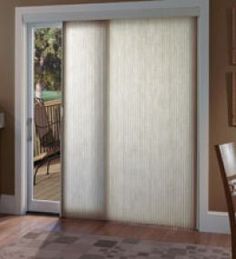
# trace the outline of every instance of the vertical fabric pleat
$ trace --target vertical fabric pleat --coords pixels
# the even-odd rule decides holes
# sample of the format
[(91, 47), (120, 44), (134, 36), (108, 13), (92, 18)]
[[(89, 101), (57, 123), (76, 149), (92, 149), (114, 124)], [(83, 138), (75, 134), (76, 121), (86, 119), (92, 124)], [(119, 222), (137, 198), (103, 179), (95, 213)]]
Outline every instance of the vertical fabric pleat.
[(86, 22), (66, 23), (65, 28), (65, 111), (63, 212), (65, 216), (91, 217), (130, 222), (160, 224), (190, 228), (194, 228), (194, 201), (195, 159), (196, 83), (196, 22), (194, 18), (180, 17), (182, 18), (168, 18), (129, 20), (115, 20), (104, 22)]

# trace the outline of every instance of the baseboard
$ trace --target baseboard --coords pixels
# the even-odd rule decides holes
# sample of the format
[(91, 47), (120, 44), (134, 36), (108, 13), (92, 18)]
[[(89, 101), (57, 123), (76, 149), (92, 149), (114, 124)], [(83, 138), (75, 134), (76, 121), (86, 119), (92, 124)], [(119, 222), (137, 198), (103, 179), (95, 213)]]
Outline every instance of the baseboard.
[[(199, 230), (200, 232), (221, 233), (229, 234), (230, 232), (228, 216), (228, 214), (224, 212), (217, 212), (209, 211), (206, 217), (204, 217), (204, 222), (201, 222)], [(17, 211), (16, 200), (15, 196), (13, 195), (1, 195), (0, 198), (0, 213), (3, 214), (7, 214), (20, 215), (19, 211)]]
[(14, 195), (1, 195), (0, 198), (0, 213), (3, 214), (13, 214), (15, 215), (19, 213), (17, 213), (16, 200)]
[(201, 232), (219, 233), (226, 234), (230, 234), (230, 230), (229, 223), (228, 214), (225, 212), (219, 212), (209, 211), (205, 217), (204, 218), (204, 222), (201, 222), (199, 230)]

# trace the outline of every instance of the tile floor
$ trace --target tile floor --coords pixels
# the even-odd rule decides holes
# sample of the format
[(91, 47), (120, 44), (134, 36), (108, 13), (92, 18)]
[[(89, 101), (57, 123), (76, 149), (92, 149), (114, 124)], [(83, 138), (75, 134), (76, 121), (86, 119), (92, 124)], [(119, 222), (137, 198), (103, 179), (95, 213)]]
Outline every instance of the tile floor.
[(41, 231), (34, 231), (28, 233), (21, 238), (12, 243), (7, 245), (0, 250), (0, 259), (7, 259), (9, 258), (14, 259), (22, 258), (37, 259), (47, 258), (54, 259), (103, 259), (107, 258), (114, 259), (130, 259), (134, 258), (141, 259), (168, 259), (183, 259), (187, 258), (198, 259), (230, 259), (230, 253), (228, 248), (224, 248), (194, 244), (165, 242), (153, 241), (130, 238), (125, 238), (101, 235), (80, 234), (58, 231), (51, 232)]

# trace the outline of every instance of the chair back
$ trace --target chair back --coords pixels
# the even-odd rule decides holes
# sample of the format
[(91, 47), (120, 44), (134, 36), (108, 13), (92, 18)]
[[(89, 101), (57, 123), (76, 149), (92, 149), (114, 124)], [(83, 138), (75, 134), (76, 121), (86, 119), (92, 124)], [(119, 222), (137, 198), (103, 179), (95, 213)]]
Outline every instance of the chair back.
[(235, 209), (236, 187), (236, 144), (234, 143), (226, 143), (228, 144), (223, 144), (218, 146), (218, 148), (220, 159), (221, 173), (221, 177), (223, 182), (227, 205), (229, 216), (231, 232), (232, 252), (232, 259), (236, 259), (236, 224)]
[(51, 148), (55, 144), (55, 140), (53, 134), (53, 132), (51, 126), (49, 122), (47, 113), (46, 108), (43, 101), (39, 99), (35, 99), (34, 108), (34, 120), (37, 134), (38, 134), (41, 146), (44, 148)]

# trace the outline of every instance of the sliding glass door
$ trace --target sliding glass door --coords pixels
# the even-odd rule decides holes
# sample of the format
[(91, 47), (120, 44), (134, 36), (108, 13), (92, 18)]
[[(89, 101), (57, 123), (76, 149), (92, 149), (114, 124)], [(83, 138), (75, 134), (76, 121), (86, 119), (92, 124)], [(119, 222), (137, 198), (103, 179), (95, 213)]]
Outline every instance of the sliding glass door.
[(37, 24), (28, 27), (29, 65), (28, 69), (29, 73), (29, 93), (28, 98), (29, 102), (28, 113), (28, 155), (29, 159), (28, 172), (28, 210), (35, 212), (60, 213), (61, 189), (61, 123), (62, 87), (62, 67), (63, 61), (62, 57), (63, 52), (62, 47), (62, 24)]

